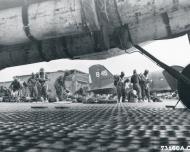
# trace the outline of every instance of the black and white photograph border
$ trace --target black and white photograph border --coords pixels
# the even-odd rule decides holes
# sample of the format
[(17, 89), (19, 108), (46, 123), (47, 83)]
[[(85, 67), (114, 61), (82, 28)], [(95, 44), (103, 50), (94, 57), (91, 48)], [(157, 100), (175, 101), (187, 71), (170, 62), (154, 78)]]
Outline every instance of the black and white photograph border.
[(55, 0), (0, 0), (0, 152), (141, 152), (190, 151), (190, 117), (188, 117), (190, 105), (190, 35), (190, 0), (184, 0)]

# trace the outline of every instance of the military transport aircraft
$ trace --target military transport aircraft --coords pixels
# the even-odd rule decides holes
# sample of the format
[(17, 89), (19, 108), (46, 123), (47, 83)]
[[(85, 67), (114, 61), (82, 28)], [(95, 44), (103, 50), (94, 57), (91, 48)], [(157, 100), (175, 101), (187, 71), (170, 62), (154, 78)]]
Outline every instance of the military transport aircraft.
[(189, 37), (190, 27), (190, 0), (0, 0), (0, 69), (8, 67), (58, 59), (64, 58), (77, 59), (103, 59), (121, 54), (134, 52), (133, 46), (140, 52), (150, 58), (167, 71), (179, 81), (178, 89), (181, 100), (190, 109), (190, 93), (190, 65), (183, 70), (182, 74), (158, 60), (137, 44), (139, 44), (149, 41), (169, 39), (181, 36), (187, 34)]

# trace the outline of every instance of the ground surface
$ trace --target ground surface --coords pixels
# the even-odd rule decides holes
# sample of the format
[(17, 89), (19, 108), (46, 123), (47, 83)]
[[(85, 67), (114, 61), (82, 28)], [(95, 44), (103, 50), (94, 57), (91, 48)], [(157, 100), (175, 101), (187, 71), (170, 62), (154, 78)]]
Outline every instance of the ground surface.
[(174, 110), (165, 108), (165, 104), (175, 104), (175, 102), (166, 101), (163, 103), (136, 103), (114, 104), (72, 104), (54, 103), (50, 104), (46, 103), (0, 103), (0, 151), (15, 152), (13, 151), (20, 152), (24, 151), (33, 152), (103, 152), (132, 152), (141, 151), (145, 152), (152, 151), (152, 152), (161, 150), (160, 145), (177, 145), (190, 146), (190, 112), (183, 109)]

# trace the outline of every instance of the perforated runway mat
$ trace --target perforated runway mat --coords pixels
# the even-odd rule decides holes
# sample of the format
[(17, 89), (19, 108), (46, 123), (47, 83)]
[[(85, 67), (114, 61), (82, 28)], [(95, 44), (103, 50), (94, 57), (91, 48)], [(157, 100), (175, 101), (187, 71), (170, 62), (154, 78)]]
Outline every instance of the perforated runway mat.
[(20, 152), (24, 151), (31, 152), (128, 152), (126, 151), (133, 152), (139, 151), (146, 152), (156, 152), (161, 150), (160, 146), (166, 145), (169, 146), (175, 145), (182, 146), (190, 146), (190, 112), (186, 110), (171, 110), (163, 108), (147, 108), (140, 106), (131, 106), (130, 104), (90, 105), (80, 105), (72, 106), (68, 105), (64, 108), (52, 108), (32, 110), (30, 109), (24, 110), (17, 110), (5, 111), (0, 112), (0, 151), (13, 152)]

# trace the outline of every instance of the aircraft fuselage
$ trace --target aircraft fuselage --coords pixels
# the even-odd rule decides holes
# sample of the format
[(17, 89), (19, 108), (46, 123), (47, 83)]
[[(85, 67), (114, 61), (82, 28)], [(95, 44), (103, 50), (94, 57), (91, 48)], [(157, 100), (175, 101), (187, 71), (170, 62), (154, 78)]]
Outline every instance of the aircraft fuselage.
[[(32, 3), (23, 1), (22, 5), (18, 0), (13, 0), (9, 2), (15, 2), (13, 6), (9, 4), (6, 0), (0, 0), (0, 64), (0, 68), (52, 60), (63, 58), (81, 58), (86, 54), (90, 60), (91, 54), (103, 52), (106, 54), (107, 50), (114, 48), (127, 49), (131, 48), (133, 44), (137, 44), (148, 41), (173, 38), (188, 33), (190, 30), (190, 0), (46, 0), (41, 0), (40, 2), (32, 0)], [(1, 5), (6, 3), (10, 5), (5, 6)], [(117, 50), (115, 50), (115, 55), (117, 55)]]

